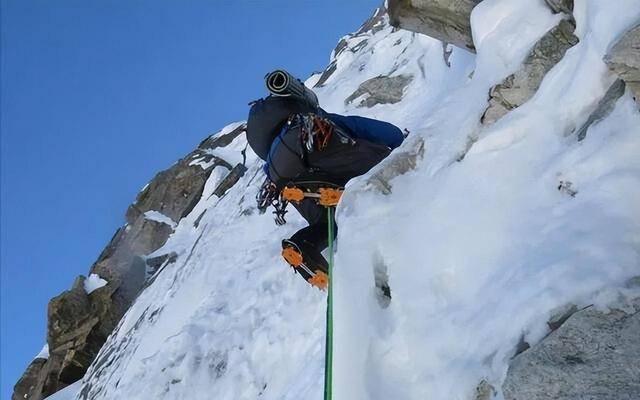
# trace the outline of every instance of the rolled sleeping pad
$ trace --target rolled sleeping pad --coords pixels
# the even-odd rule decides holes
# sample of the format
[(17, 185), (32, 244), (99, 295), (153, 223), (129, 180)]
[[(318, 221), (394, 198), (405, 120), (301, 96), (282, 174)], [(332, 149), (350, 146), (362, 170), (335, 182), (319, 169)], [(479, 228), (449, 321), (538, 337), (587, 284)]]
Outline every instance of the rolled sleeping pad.
[(283, 70), (276, 70), (266, 75), (265, 79), (267, 88), (271, 94), (278, 96), (294, 96), (305, 100), (314, 107), (318, 107), (318, 100), (315, 93), (304, 85), (304, 83), (294, 77), (294, 76)]

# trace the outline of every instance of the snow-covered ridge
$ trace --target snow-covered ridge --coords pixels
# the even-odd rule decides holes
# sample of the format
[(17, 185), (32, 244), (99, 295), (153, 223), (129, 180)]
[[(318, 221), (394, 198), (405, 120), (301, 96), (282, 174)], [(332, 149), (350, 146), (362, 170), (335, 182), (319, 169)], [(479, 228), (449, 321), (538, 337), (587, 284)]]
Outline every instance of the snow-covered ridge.
[[(485, 0), (473, 10), (472, 25), (477, 55), (456, 48), (445, 58), (441, 41), (391, 27), (383, 13), (371, 27), (344, 38), (345, 45), (333, 55), (331, 72), (315, 90), (325, 110), (383, 118), (411, 131), (411, 136), (396, 153), (415, 156), (403, 175), (388, 172), (397, 167), (395, 154), (368, 174), (349, 183), (338, 211), (339, 234), (335, 268), (334, 399), (473, 399), (480, 381), (488, 382), (502, 399), (501, 386), (519, 341), (535, 344), (548, 333), (547, 321), (557, 308), (569, 303), (605, 308), (639, 293), (624, 283), (640, 272), (640, 113), (629, 92), (619, 99), (610, 115), (590, 127), (581, 142), (574, 130), (584, 122), (615, 78), (601, 60), (612, 42), (640, 17), (640, 0), (621, 0), (614, 9), (597, 0), (575, 1), (576, 34), (580, 40), (545, 77), (534, 97), (490, 126), (480, 124), (490, 89), (518, 69), (533, 45), (562, 18), (539, 0)], [(286, 227), (276, 228), (269, 214), (258, 214), (253, 199), (262, 180), (260, 159), (248, 151), (246, 174), (223, 197), (211, 196), (224, 168), (216, 168), (209, 178), (197, 206), (179, 222), (166, 245), (149, 256), (176, 253), (176, 259), (159, 270), (118, 325), (83, 380), (56, 399), (257, 399), (322, 399), (325, 295), (308, 286), (279, 259), (280, 240), (297, 230), (304, 222), (291, 211)], [(399, 102), (365, 107), (345, 100), (373, 77), (412, 76)], [(375, 276), (388, 278), (392, 300), (383, 308), (377, 298)], [(240, 161), (245, 137), (239, 136), (227, 147), (229, 162)], [(396, 176), (384, 186), (382, 191), (374, 178)], [(321, 75), (313, 75), (306, 83), (316, 85)]]

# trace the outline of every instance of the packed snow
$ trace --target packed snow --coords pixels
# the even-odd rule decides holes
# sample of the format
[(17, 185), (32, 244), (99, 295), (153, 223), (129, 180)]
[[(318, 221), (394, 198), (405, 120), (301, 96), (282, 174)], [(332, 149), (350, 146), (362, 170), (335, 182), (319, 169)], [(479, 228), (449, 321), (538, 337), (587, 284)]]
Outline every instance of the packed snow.
[(35, 357), (34, 359), (48, 359), (49, 357), (49, 348), (48, 344), (45, 344), (41, 350)]
[[(385, 119), (413, 132), (397, 152), (409, 151), (424, 141), (426, 150), (416, 169), (394, 179), (388, 195), (379, 191), (369, 178), (390, 166), (394, 155), (365, 175), (349, 183), (337, 212), (339, 232), (334, 272), (334, 400), (397, 399), (470, 400), (479, 381), (486, 380), (498, 390), (519, 339), (535, 343), (547, 333), (546, 323), (553, 310), (568, 303), (606, 307), (621, 296), (632, 295), (623, 283), (640, 272), (640, 112), (628, 92), (609, 116), (590, 128), (581, 143), (571, 132), (587, 118), (614, 78), (601, 60), (612, 41), (640, 17), (640, 0), (618, 0), (614, 8), (599, 0), (575, 0), (578, 42), (548, 74), (533, 99), (486, 128), (479, 123), (491, 87), (516, 70), (534, 43), (562, 18), (549, 12), (542, 0), (484, 0), (471, 14), (477, 56), (456, 48), (446, 66), (440, 41), (385, 25), (382, 30), (347, 37), (348, 47), (335, 55), (336, 72), (316, 91), (325, 110)], [(284, 227), (276, 227), (270, 214), (258, 214), (253, 199), (263, 178), (259, 158), (247, 151), (247, 173), (223, 198), (210, 196), (221, 174), (212, 174), (197, 207), (179, 223), (167, 244), (153, 255), (177, 252), (177, 260), (157, 273), (112, 334), (78, 389), (77, 399), (319, 399), (323, 398), (325, 294), (304, 283), (280, 258), (280, 241), (304, 225), (302, 219), (292, 210)], [(401, 103), (364, 108), (343, 102), (365, 80), (390, 73), (414, 75)], [(387, 307), (380, 307), (373, 276), (381, 271), (387, 274), (392, 298)], [(245, 138), (240, 137), (218, 155), (233, 164), (240, 161)], [(558, 189), (560, 182), (571, 182), (575, 196)], [(317, 82), (316, 74), (306, 84)]]
[[(334, 394), (338, 399), (471, 399), (476, 386), (484, 379), (499, 388), (520, 337), (534, 344), (547, 333), (546, 322), (554, 308), (570, 302), (588, 306), (600, 294), (605, 306), (614, 289), (639, 272), (640, 192), (640, 114), (629, 94), (622, 98), (610, 116), (590, 129), (585, 140), (579, 143), (570, 133), (588, 115), (614, 79), (601, 60), (609, 44), (640, 16), (640, 2), (628, 1), (614, 8), (597, 1), (576, 2), (580, 41), (548, 75), (534, 98), (488, 128), (479, 128), (477, 121), (486, 104), (477, 100), (488, 93), (488, 87), (513, 71), (532, 44), (558, 21), (541, 2), (483, 1), (473, 12), (474, 35), (480, 37), (474, 77), (424, 118), (413, 130), (425, 136), (428, 149), (418, 170), (394, 180), (393, 193), (385, 199), (368, 188), (365, 178), (351, 184), (338, 210), (340, 248), (336, 256), (335, 291)], [(388, 275), (392, 296), (390, 307), (382, 310), (374, 300), (374, 269), (382, 266)], [(462, 162), (452, 162), (467, 137), (478, 137)], [(556, 190), (561, 180), (572, 182), (580, 193), (574, 198)], [(478, 27), (477, 21), (492, 21), (493, 26)]]
[(156, 222), (163, 223), (170, 226), (172, 229), (176, 229), (177, 223), (172, 219), (168, 216), (158, 211), (154, 210), (150, 210), (144, 213), (144, 215), (145, 219)]
[[(205, 152), (210, 155), (223, 159), (232, 166), (243, 161), (243, 158), (241, 152), (244, 148), (246, 144), (246, 141), (235, 141), (231, 145), (207, 150)], [(204, 169), (211, 167), (216, 161), (215, 159), (210, 159), (206, 161), (207, 157), (203, 156), (200, 156), (191, 161), (189, 165), (197, 165)], [(245, 122), (237, 122), (228, 125), (214, 135), (221, 136), (230, 133), (241, 126)]]
[(108, 283), (105, 279), (101, 278), (99, 275), (94, 273), (95, 274), (91, 274), (85, 279), (84, 284), (84, 288), (87, 294), (91, 294), (94, 291), (104, 286)]
[(70, 386), (68, 386), (61, 390), (46, 398), (46, 400), (75, 400), (82, 386), (82, 381), (78, 381)]

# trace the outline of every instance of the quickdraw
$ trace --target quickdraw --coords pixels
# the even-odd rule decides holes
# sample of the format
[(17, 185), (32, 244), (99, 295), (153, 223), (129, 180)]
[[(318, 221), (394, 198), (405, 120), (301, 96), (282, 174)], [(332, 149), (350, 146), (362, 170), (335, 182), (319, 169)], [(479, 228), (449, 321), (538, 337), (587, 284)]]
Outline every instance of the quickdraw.
[(263, 214), (269, 206), (274, 202), (272, 201), (277, 200), (278, 195), (276, 185), (270, 181), (271, 180), (267, 177), (262, 184), (256, 196), (256, 201), (258, 209)]
[(311, 198), (316, 200), (318, 204), (327, 207), (333, 207), (338, 205), (342, 195), (343, 189), (339, 188), (319, 188), (317, 192), (306, 190), (293, 186), (286, 186), (281, 193), (281, 199), (288, 202), (293, 202), (297, 203), (302, 201), (306, 198)]
[(274, 219), (277, 225), (284, 225), (286, 222), (285, 216), (287, 212), (286, 208), (288, 204), (288, 202), (279, 196), (276, 185), (267, 177), (263, 183), (256, 197), (257, 206), (260, 213), (263, 214), (270, 205), (274, 207), (273, 215), (274, 213)]
[(326, 119), (313, 114), (296, 114), (294, 117), (300, 125), (301, 129), (301, 138), (303, 146), (307, 153), (311, 153), (315, 150), (322, 151), (327, 147), (334, 130), (334, 126), (332, 122)]

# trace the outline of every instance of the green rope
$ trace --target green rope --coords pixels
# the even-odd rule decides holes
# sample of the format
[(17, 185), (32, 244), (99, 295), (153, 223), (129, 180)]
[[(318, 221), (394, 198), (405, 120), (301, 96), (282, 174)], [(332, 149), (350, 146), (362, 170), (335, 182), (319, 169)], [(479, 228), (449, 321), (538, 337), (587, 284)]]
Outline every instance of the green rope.
[(328, 289), (327, 304), (326, 327), (325, 365), (324, 400), (332, 400), (332, 373), (333, 339), (332, 335), (333, 331), (333, 319), (332, 312), (333, 306), (332, 293), (333, 279), (332, 275), (333, 261), (333, 243), (334, 239), (333, 214), (333, 207), (327, 207), (328, 223), (328, 241), (329, 251), (328, 274)]

